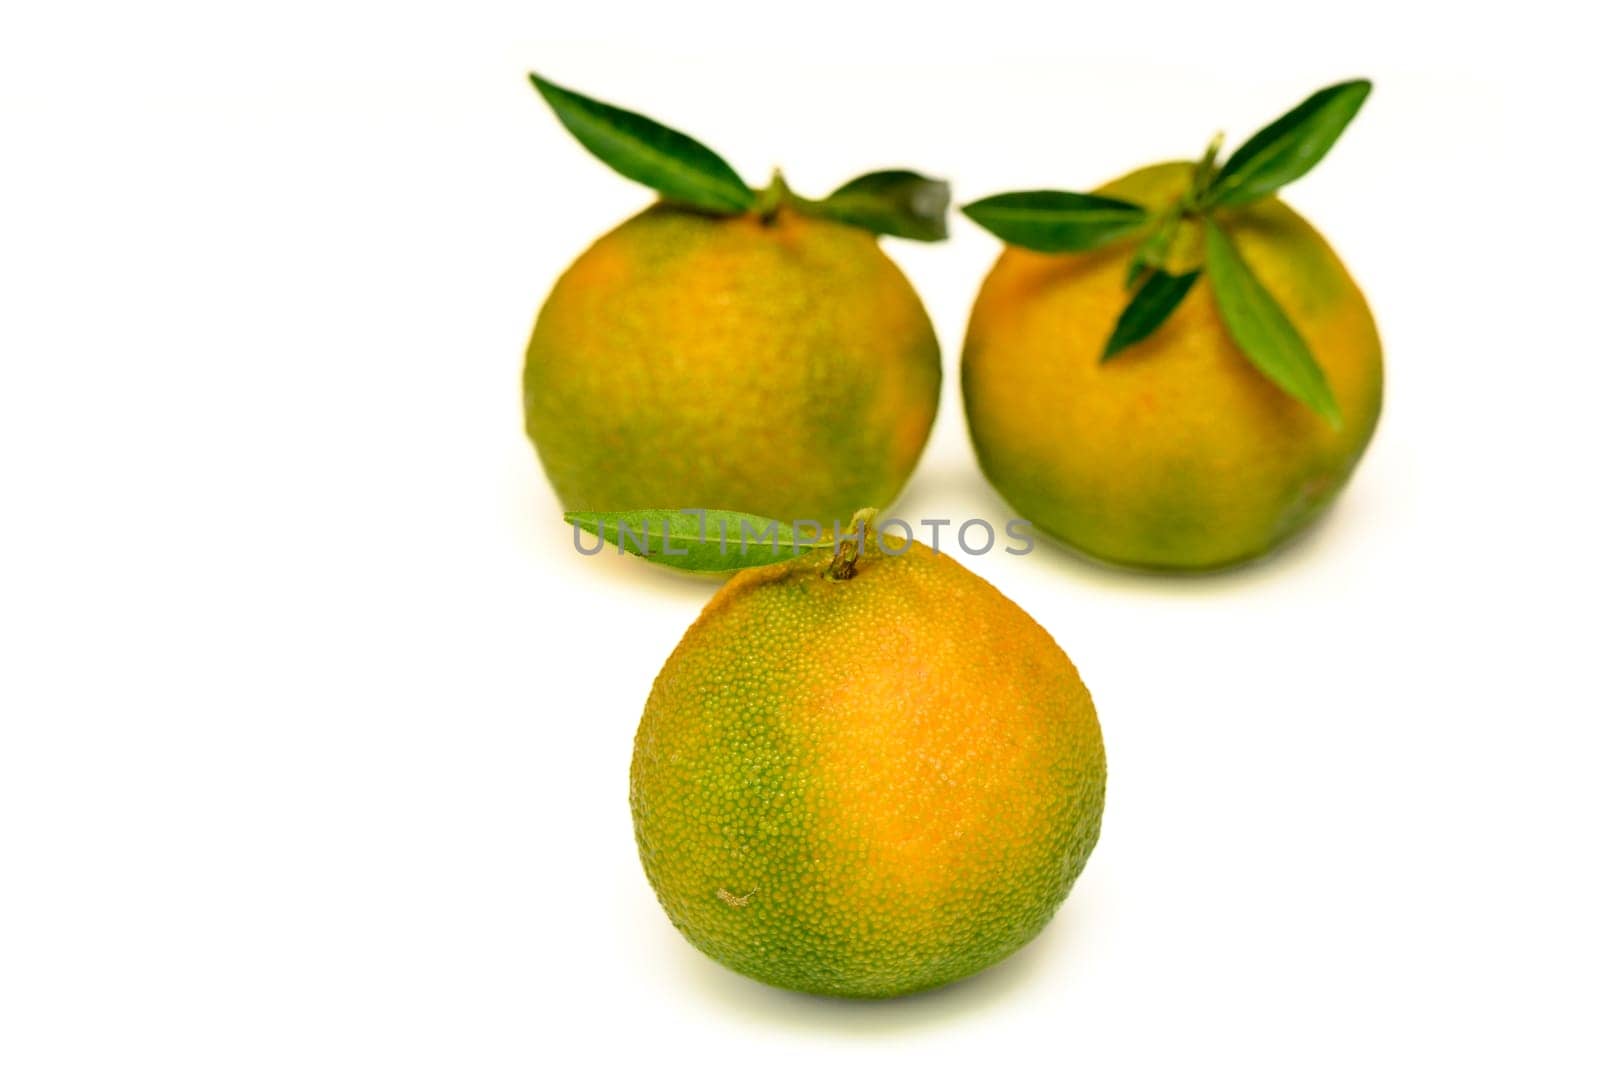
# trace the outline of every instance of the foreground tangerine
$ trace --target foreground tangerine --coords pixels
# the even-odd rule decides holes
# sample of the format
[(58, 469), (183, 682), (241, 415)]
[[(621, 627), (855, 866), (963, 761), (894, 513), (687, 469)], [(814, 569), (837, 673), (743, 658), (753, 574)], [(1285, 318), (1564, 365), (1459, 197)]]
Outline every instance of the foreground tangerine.
[(642, 866), (673, 923), (698, 949), (737, 972), (783, 988), (834, 996), (887, 997), (928, 989), (974, 974), (1023, 946), (1045, 926), (1082, 870), (1099, 836), (1106, 762), (1093, 702), (1072, 663), (1045, 631), (1014, 603), (950, 558), (913, 543), (872, 535), (845, 579), (826, 551), (738, 574), (719, 591), (683, 638), (654, 683), (637, 735), (631, 775), (631, 804)]

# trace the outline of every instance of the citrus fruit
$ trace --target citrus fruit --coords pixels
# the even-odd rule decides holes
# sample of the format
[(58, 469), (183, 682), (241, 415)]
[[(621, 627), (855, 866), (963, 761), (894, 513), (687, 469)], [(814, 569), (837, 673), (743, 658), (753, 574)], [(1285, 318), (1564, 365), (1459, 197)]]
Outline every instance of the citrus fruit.
[(602, 511), (691, 505), (823, 522), (846, 519), (862, 503), (885, 505), (897, 496), (916, 464), (934, 418), (941, 377), (938, 345), (928, 316), (908, 281), (865, 230), (788, 209), (721, 217), (669, 204), (656, 204), (601, 238), (564, 273), (543, 305), (527, 349), (524, 378), (526, 429), (565, 509)]
[(940, 353), (929, 318), (907, 279), (877, 245), (879, 233), (932, 242), (945, 239), (949, 185), (905, 169), (862, 174), (818, 201), (794, 194), (776, 171), (766, 189), (752, 190), (722, 158), (695, 140), (642, 115), (584, 96), (532, 73), (531, 82), (569, 132), (612, 169), (661, 193), (661, 201), (606, 234), (576, 260), (554, 286), (536, 320), (526, 353), (523, 392), (526, 430), (566, 511), (592, 512), (691, 507), (741, 512), (830, 526), (863, 505), (886, 506), (904, 487), (931, 429), (941, 381)]
[[(1361, 292), (1327, 243), (1306, 221), (1274, 197), (1221, 214), (1241, 255), (1295, 323), (1319, 361), (1343, 416), (1338, 428), (1275, 386), (1244, 356), (1221, 321), (1204, 274), (1164, 327), (1103, 364), (1102, 348), (1128, 297), (1124, 287), (1135, 243), (1127, 240), (1085, 253), (1044, 254), (1008, 246), (985, 281), (973, 307), (962, 362), (963, 393), (970, 434), (983, 471), (1008, 502), (1040, 528), (1090, 556), (1135, 567), (1193, 569), (1222, 567), (1263, 554), (1305, 526), (1339, 493), (1375, 431), (1384, 378), (1378, 332)], [(1189, 186), (1192, 164), (1176, 163), (1141, 169), (1099, 190), (1157, 211), (1168, 206)], [(1198, 228), (1187, 223), (1174, 242), (1174, 271), (1193, 269), (1200, 261)]]
[(833, 996), (888, 997), (934, 987), (976, 973), (1024, 945), (1044, 927), (1079, 875), (1099, 835), (1105, 780), (1104, 750), (1093, 704), (1073, 665), (1045, 631), (1015, 604), (952, 559), (915, 543), (873, 533), (847, 579), (826, 550), (739, 573), (723, 586), (688, 631), (656, 679), (637, 734), (631, 774), (631, 803), (639, 852), (650, 883), (674, 925), (701, 951), (737, 972), (779, 987)]
[(1383, 372), (1379, 335), (1361, 292), (1327, 243), (1308, 223), (1276, 198), (1276, 191), (1306, 175), (1325, 156), (1366, 102), (1373, 83), (1357, 78), (1323, 87), (1251, 135), (1222, 162), (1219, 132), (1196, 164), (1173, 163), (1140, 169), (1091, 193), (1045, 190), (1000, 193), (964, 206), (963, 213), (1008, 243), (974, 303), (962, 361), (963, 392), (971, 436), (984, 473), (1019, 513), (1069, 545), (1104, 561), (1149, 569), (1204, 570), (1226, 567), (1266, 553), (1308, 525), (1343, 487), (1373, 434), (1381, 404)]

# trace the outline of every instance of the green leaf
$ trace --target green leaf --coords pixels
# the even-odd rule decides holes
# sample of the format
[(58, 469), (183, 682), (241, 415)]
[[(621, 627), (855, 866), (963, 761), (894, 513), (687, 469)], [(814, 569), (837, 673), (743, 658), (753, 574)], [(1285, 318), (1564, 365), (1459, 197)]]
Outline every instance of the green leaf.
[(1370, 80), (1353, 80), (1324, 88), (1252, 136), (1228, 160), (1211, 184), (1206, 203), (1215, 206), (1235, 206), (1256, 200), (1306, 174), (1328, 152), (1361, 107), (1372, 88)]
[[(566, 512), (565, 521), (617, 547), (619, 553), (626, 552), (678, 569), (696, 572), (726, 572), (788, 560), (806, 553), (833, 536), (834, 529), (823, 529), (819, 523), (802, 521), (786, 524), (775, 520), (733, 511), (684, 508), (597, 512)], [(581, 542), (574, 531), (574, 544), (588, 554), (597, 553)]]
[(1285, 392), (1310, 406), (1338, 429), (1342, 423), (1337, 404), (1320, 366), (1285, 312), (1250, 269), (1225, 233), (1210, 219), (1205, 220), (1205, 263), (1220, 315), (1236, 343), (1255, 366)]
[(1145, 339), (1155, 332), (1177, 308), (1200, 275), (1198, 269), (1178, 276), (1159, 269), (1154, 269), (1138, 289), (1119, 317), (1101, 357), (1103, 363), (1123, 350)]
[(950, 203), (950, 187), (947, 182), (929, 178), (908, 170), (886, 170), (865, 174), (842, 185), (823, 200), (801, 203), (802, 209), (877, 233), (930, 242), (947, 238), (946, 213)]
[(564, 126), (593, 154), (621, 174), (660, 192), (665, 198), (717, 213), (739, 213), (751, 207), (756, 195), (721, 157), (691, 138), (643, 116), (591, 99), (530, 73), (529, 78)]
[(967, 205), (961, 209), (973, 221), (1008, 243), (1041, 252), (1084, 251), (1100, 247), (1134, 231), (1147, 222), (1147, 212), (1138, 205), (1109, 197), (1060, 191), (1025, 191), (995, 195)]

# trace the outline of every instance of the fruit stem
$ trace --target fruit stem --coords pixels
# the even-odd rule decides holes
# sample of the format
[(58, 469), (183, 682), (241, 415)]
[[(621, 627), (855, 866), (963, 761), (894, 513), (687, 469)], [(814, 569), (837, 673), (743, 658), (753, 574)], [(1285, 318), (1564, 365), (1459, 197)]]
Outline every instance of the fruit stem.
[(863, 552), (877, 512), (876, 508), (864, 508), (855, 512), (851, 520), (849, 533), (838, 540), (835, 552), (825, 575), (829, 580), (849, 580), (855, 575), (856, 565)]
[(1196, 165), (1190, 187), (1183, 198), (1183, 210), (1186, 215), (1191, 214), (1202, 205), (1216, 171), (1216, 162), (1224, 140), (1224, 133), (1219, 131), (1211, 139), (1203, 156)]
[(1186, 214), (1181, 204), (1173, 204), (1162, 211), (1148, 237), (1136, 248), (1125, 278), (1125, 288), (1132, 289), (1142, 282), (1150, 270), (1165, 270), (1167, 256), (1179, 226)]
[(771, 179), (767, 187), (759, 192), (753, 210), (763, 223), (770, 223), (776, 215), (780, 207), (792, 200), (792, 194), (785, 181), (779, 168), (774, 168)]

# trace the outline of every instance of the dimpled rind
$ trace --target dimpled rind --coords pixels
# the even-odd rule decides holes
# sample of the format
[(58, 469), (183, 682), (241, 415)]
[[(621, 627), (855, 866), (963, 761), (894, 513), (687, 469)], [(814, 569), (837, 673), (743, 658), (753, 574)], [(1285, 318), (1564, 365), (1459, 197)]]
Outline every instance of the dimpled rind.
[(1106, 782), (1103, 743), (1090, 697), (1068, 657), (1027, 613), (952, 559), (914, 543), (902, 556), (867, 555), (848, 581), (826, 578), (827, 552), (738, 574), (717, 593), (681, 641), (654, 683), (636, 738), (630, 794), (638, 847), (646, 875), (675, 926), (701, 951), (735, 971), (779, 987), (833, 996), (886, 997), (932, 988), (978, 972), (1032, 940), (1062, 903), (1098, 838)]
[(766, 221), (751, 215), (722, 218), (658, 203), (599, 239), (559, 278), (538, 317), (528, 346), (523, 378), (526, 430), (565, 509), (602, 511), (692, 506), (745, 512), (786, 521), (845, 522), (858, 507), (887, 505), (899, 494), (921, 454), (935, 415), (942, 373), (933, 326), (910, 283), (867, 231), (783, 210)]
[[(1097, 559), (1141, 569), (1203, 570), (1227, 567), (1267, 553), (1306, 527), (1337, 497), (1374, 434), (1382, 403), (1383, 363), (1378, 331), (1361, 291), (1327, 243), (1305, 220), (1273, 197), (1217, 215), (1242, 256), (1295, 323), (1327, 377), (1344, 419), (1339, 429), (1274, 385), (1234, 344), (1221, 321), (1207, 277), (1203, 274), (1171, 318), (1149, 337), (1102, 364), (1101, 351), (1130, 295), (1124, 285), (1135, 240), (1083, 254), (1044, 255), (1012, 247), (1002, 252), (975, 300), (962, 358), (962, 389), (970, 434), (983, 472), (1017, 512), (1051, 535)], [(1191, 164), (1165, 164), (1136, 171), (1098, 191), (1156, 209), (1173, 201), (1190, 182)], [(1168, 267), (1178, 273), (1201, 266), (1199, 231), (1192, 223), (1179, 232)]]

